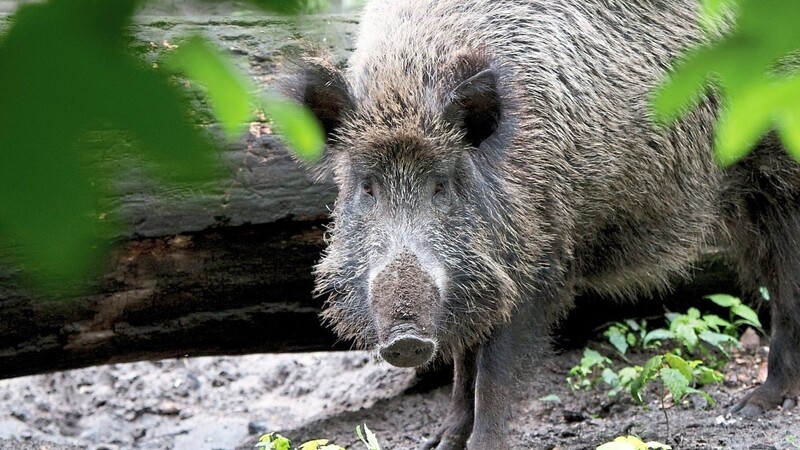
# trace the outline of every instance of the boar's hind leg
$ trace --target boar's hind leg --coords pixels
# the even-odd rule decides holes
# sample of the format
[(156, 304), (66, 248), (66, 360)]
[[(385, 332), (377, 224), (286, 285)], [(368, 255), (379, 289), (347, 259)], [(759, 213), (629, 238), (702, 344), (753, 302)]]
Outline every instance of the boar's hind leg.
[[(747, 396), (732, 410), (746, 416), (752, 416), (780, 406), (793, 407), (800, 392), (800, 190), (800, 186), (777, 185), (770, 176), (762, 176), (750, 178), (750, 191), (745, 204), (746, 213), (738, 215), (738, 224), (734, 230), (734, 252), (742, 286), (755, 292), (758, 287), (766, 286), (770, 294), (771, 336), (767, 381)], [(788, 179), (798, 180), (800, 171), (796, 169)]]
[(463, 354), (454, 356), (454, 379), (449, 412), (437, 432), (421, 446), (419, 450), (463, 450), (472, 430), (474, 419), (476, 360), (476, 349), (470, 349)]

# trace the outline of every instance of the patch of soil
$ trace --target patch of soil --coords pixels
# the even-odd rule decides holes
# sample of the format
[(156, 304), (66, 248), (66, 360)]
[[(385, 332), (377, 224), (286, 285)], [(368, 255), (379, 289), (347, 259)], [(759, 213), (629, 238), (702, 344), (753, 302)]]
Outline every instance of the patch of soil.
[[(450, 386), (434, 383), (420, 383), (414, 371), (393, 368), (364, 352), (205, 358), (122, 364), (0, 381), (0, 448), (7, 449), (234, 449), (252, 449), (262, 432), (279, 431), (297, 443), (323, 436), (351, 449), (363, 448), (353, 432), (356, 425), (365, 423), (376, 432), (384, 450), (416, 448), (445, 416)], [(725, 369), (725, 383), (707, 389), (718, 404), (706, 410), (704, 401), (695, 395), (678, 405), (666, 400), (669, 433), (655, 385), (645, 393), (646, 409), (636, 405), (629, 398), (609, 399), (602, 389), (573, 392), (565, 384), (566, 371), (580, 360), (581, 352), (575, 349), (553, 357), (514, 402), (509, 434), (513, 448), (566, 450), (591, 449), (620, 435), (632, 434), (673, 445), (677, 449), (800, 449), (800, 410), (777, 410), (755, 419), (732, 417), (726, 413), (747, 390), (764, 378), (764, 350), (756, 353), (736, 353)], [(537, 399), (552, 393), (561, 398), (559, 403), (543, 402)]]

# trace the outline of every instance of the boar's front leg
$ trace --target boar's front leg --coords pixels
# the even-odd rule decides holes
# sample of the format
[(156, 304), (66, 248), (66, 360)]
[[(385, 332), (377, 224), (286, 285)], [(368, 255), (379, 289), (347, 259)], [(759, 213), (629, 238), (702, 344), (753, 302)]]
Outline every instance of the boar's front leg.
[(555, 318), (570, 302), (552, 301), (569, 292), (565, 289), (559, 289), (558, 296), (541, 296), (517, 308), (510, 322), (505, 324), (495, 331), (489, 341), (482, 345), (478, 355), (475, 394), (475, 416), (472, 434), (466, 448), (470, 450), (506, 450), (510, 448), (508, 441), (508, 421), (513, 394), (521, 388), (521, 378), (535, 370), (547, 351), (549, 344), (548, 332)]
[(509, 411), (510, 395), (513, 390), (515, 378), (514, 374), (514, 327), (509, 324), (496, 333), (490, 341), (482, 345), (476, 350), (470, 350), (454, 357), (454, 368), (455, 374), (448, 414), (435, 434), (421, 446), (419, 450), (448, 450), (481, 449), (504, 450), (509, 448), (506, 439), (506, 425)]
[(477, 349), (470, 349), (461, 354), (454, 356), (454, 379), (448, 415), (442, 423), (436, 433), (421, 446), (419, 450), (463, 450), (472, 431), (474, 419), (476, 366)]

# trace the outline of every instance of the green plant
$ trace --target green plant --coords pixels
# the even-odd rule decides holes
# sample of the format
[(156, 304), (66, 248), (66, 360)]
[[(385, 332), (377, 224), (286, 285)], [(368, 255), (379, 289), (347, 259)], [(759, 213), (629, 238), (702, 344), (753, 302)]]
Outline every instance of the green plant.
[(566, 380), (571, 389), (575, 390), (582, 389), (588, 389), (594, 386), (597, 381), (597, 374), (604, 370), (606, 366), (611, 364), (611, 360), (592, 349), (586, 348), (578, 365), (572, 367)]
[(629, 390), (633, 382), (638, 379), (643, 369), (642, 367), (637, 365), (624, 367), (617, 372), (616, 372), (609, 368), (604, 368), (601, 376), (603, 380), (609, 387), (608, 396), (613, 398), (620, 394), (624, 390)]
[(600, 445), (596, 450), (647, 450), (656, 449), (671, 450), (671, 446), (656, 441), (645, 442), (635, 436), (621, 436), (614, 439), (614, 441)]
[(638, 376), (630, 385), (631, 395), (640, 403), (644, 403), (641, 392), (648, 383), (658, 380), (663, 384), (663, 388), (672, 395), (674, 402), (678, 403), (688, 394), (695, 393), (701, 395), (711, 406), (715, 404), (712, 398), (705, 392), (698, 390), (693, 386), (722, 382), (722, 376), (719, 372), (704, 365), (702, 361), (698, 360), (687, 361), (680, 356), (672, 353), (654, 356), (646, 362)]
[[(722, 307), (728, 308), (729, 312), (729, 317), (727, 322), (720, 322), (724, 327), (721, 331), (726, 334), (733, 336), (737, 336), (739, 327), (743, 325), (751, 326), (763, 334), (764, 332), (757, 313), (751, 308), (743, 303), (739, 298), (725, 294), (715, 294), (704, 297)], [(761, 294), (769, 301), (769, 296), (765, 288), (761, 288)]]
[[(670, 327), (648, 331), (646, 321), (627, 320), (610, 324), (603, 333), (616, 350), (619, 357), (627, 362), (625, 356), (630, 348), (649, 349), (663, 345), (666, 340), (678, 344), (672, 351), (654, 356), (643, 366), (633, 365), (623, 366), (616, 372), (612, 367), (612, 359), (592, 349), (585, 349), (579, 364), (570, 369), (567, 381), (572, 390), (593, 388), (601, 379), (608, 389), (608, 397), (615, 397), (627, 390), (637, 402), (642, 403), (642, 389), (652, 383), (661, 383), (662, 398), (670, 393), (677, 404), (686, 394), (697, 393), (713, 404), (711, 397), (696, 387), (720, 382), (723, 375), (712, 367), (720, 362), (705, 346), (720, 350), (724, 355), (730, 346), (739, 344), (734, 336), (741, 324), (761, 328), (754, 311), (742, 303), (738, 298), (727, 295), (719, 294), (706, 297), (716, 304), (729, 309), (730, 321), (713, 314), (703, 314), (696, 308), (690, 308), (685, 314), (665, 313)], [(684, 359), (683, 353), (690, 354), (700, 353), (706, 359)], [(711, 367), (704, 361), (711, 361)]]
[(630, 393), (636, 401), (643, 405), (642, 392), (645, 386), (652, 382), (660, 381), (661, 389), (660, 402), (667, 429), (667, 435), (669, 435), (669, 419), (664, 400), (669, 392), (675, 404), (680, 403), (686, 395), (694, 393), (703, 397), (710, 406), (716, 405), (714, 401), (709, 394), (696, 388), (697, 385), (721, 382), (722, 376), (718, 371), (708, 368), (699, 360), (687, 361), (675, 354), (668, 353), (663, 355), (657, 355), (649, 359), (643, 367), (638, 377), (630, 385)]
[(260, 437), (258, 443), (254, 446), (263, 450), (291, 450), (291, 445), (289, 439), (279, 434), (273, 432), (272, 433), (265, 434)]
[[(732, 324), (714, 314), (703, 314), (696, 308), (690, 308), (685, 314), (671, 313), (665, 313), (670, 325), (667, 329), (661, 328), (648, 332), (643, 341), (646, 344), (660, 341), (671, 340), (678, 344), (680, 348), (686, 349), (691, 355), (697, 351), (699, 342), (704, 342), (710, 346), (719, 350), (724, 354), (727, 354), (727, 347), (738, 345), (738, 341), (733, 335), (722, 333)], [(703, 347), (699, 347), (704, 354), (708, 355), (707, 350)]]
[(375, 435), (365, 424), (363, 430), (363, 434), (360, 426), (356, 426), (356, 432), (360, 440), (366, 445), (369, 450), (380, 450), (380, 448)]
[(622, 322), (615, 322), (610, 325), (603, 334), (620, 354), (624, 356), (629, 348), (636, 347), (645, 347), (644, 339), (647, 334), (647, 322), (644, 318), (638, 321), (632, 319), (628, 319)]
[[(289, 439), (279, 434), (272, 432), (261, 436), (255, 447), (265, 450), (291, 450), (292, 447)], [(381, 450), (375, 434), (365, 425), (363, 425), (363, 431), (360, 425), (356, 427), (356, 434), (368, 450)], [(346, 450), (344, 447), (330, 443), (328, 439), (317, 439), (302, 443), (296, 450)]]

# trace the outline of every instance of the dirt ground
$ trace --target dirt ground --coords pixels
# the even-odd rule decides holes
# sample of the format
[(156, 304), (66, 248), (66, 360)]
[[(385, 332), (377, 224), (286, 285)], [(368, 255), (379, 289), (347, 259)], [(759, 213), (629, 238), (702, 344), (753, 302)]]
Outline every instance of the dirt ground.
[[(393, 368), (362, 351), (292, 355), (254, 355), (242, 357), (198, 358), (113, 365), (0, 381), (0, 449), (85, 449), (100, 450), (127, 449), (251, 449), (264, 431), (279, 431), (296, 442), (325, 436), (351, 449), (363, 448), (352, 430), (363, 422), (376, 432), (384, 450), (416, 448), (445, 414), (449, 387), (443, 380), (446, 375), (418, 377), (414, 371)], [(627, 398), (609, 400), (602, 390), (571, 392), (565, 382), (565, 374), (581, 357), (580, 349), (563, 352), (551, 359), (514, 403), (510, 437), (514, 449), (593, 449), (619, 435), (630, 434), (671, 444), (675, 449), (800, 449), (800, 410), (774, 411), (758, 419), (745, 420), (726, 414), (738, 397), (764, 376), (764, 348), (758, 354), (739, 354), (725, 369), (726, 382), (709, 390), (718, 405), (704, 410), (702, 401), (691, 397), (680, 406), (667, 402), (669, 433), (656, 391), (647, 392), (648, 408), (639, 407)], [(537, 399), (555, 393), (562, 402), (548, 404)]]

